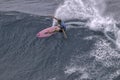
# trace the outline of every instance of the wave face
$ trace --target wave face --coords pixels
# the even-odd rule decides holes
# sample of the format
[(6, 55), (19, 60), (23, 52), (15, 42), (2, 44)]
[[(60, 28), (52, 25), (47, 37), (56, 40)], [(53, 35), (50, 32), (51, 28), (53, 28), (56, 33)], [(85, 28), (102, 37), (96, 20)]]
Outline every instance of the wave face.
[[(39, 0), (34, 0), (33, 2), (29, 0), (21, 0), (24, 2), (19, 3), (18, 0), (14, 0), (13, 2), (7, 1), (2, 1), (2, 5), (9, 5), (7, 7), (0, 8), (0, 65), (0, 80), (119, 80), (120, 76), (120, 36), (120, 32), (118, 18), (116, 20), (116, 15), (109, 9), (108, 4), (112, 1), (108, 0), (104, 1), (104, 0), (99, 1), (97, 0), (66, 0), (58, 5), (53, 3), (52, 3), (54, 7), (59, 6), (54, 13), (49, 12), (49, 7), (52, 8), (52, 5), (46, 6), (46, 12), (37, 12), (31, 11), (36, 7), (32, 7), (32, 6), (38, 3), (43, 3), (43, 5), (47, 4), (51, 4), (49, 0), (39, 2)], [(67, 24), (67, 29), (66, 34), (67, 32), (68, 39), (64, 39), (62, 33), (58, 33), (48, 38), (40, 39), (35, 36), (41, 30), (50, 26), (55, 25), (55, 21), (50, 18), (46, 16), (37, 16), (42, 13), (46, 15), (53, 14), (57, 17), (65, 21), (66, 26)], [(22, 4), (31, 5), (31, 10), (27, 11), (27, 8), (22, 9), (18, 8), (14, 8), (10, 6), (10, 5), (14, 6), (18, 4)], [(41, 11), (43, 10), (42, 5), (40, 5), (41, 9), (39, 8)], [(60, 1), (54, 0), (58, 3)], [(56, 9), (51, 9), (53, 11)]]
[(0, 0), (0, 11), (17, 11), (27, 13), (43, 16), (49, 15), (53, 15), (54, 14), (54, 10), (57, 8), (58, 4), (62, 2), (63, 0), (60, 1), (56, 0)]

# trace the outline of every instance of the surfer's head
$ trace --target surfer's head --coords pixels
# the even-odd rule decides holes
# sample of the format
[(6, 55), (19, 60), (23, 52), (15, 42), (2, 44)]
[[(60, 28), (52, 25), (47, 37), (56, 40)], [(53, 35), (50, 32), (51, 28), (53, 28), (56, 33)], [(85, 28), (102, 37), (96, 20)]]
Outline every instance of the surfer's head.
[(58, 23), (61, 24), (61, 20), (58, 20)]

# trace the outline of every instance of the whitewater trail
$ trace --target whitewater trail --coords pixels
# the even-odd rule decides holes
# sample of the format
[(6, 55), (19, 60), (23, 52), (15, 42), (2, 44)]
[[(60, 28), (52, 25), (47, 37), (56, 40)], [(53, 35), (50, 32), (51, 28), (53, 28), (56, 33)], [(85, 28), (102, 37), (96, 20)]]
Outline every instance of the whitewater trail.
[[(102, 16), (103, 12), (104, 13), (106, 6), (104, 1), (103, 0), (99, 1), (95, 0), (65, 0), (65, 2), (59, 6), (55, 13), (55, 15), (56, 17), (61, 19), (65, 21), (67, 20), (76, 19), (84, 20), (88, 19), (87, 20), (86, 22), (82, 22), (82, 25), (83, 23), (83, 25), (79, 27), (71, 26), (71, 24), (73, 24), (80, 25), (81, 23), (81, 22), (78, 22), (74, 21), (66, 23), (68, 26), (68, 28), (88, 28), (95, 31), (101, 31), (106, 34), (104, 35), (110, 40), (117, 45), (118, 48), (120, 48), (120, 36), (119, 38), (120, 33), (120, 29), (116, 27), (118, 26), (114, 25), (117, 23), (111, 16)], [(115, 36), (115, 39), (113, 39), (106, 33), (108, 32), (113, 32)], [(57, 22), (53, 21), (53, 25), (55, 25), (55, 23)]]

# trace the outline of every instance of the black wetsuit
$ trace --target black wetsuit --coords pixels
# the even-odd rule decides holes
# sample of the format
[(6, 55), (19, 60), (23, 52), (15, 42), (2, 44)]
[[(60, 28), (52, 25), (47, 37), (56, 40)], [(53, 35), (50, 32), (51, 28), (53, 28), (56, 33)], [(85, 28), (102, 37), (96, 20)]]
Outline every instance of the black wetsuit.
[[(66, 26), (65, 26), (65, 23), (62, 21), (61, 20), (58, 20), (58, 23), (60, 25), (60, 29), (59, 32), (63, 32), (63, 30), (66, 31)], [(63, 30), (62, 29), (63, 29)]]

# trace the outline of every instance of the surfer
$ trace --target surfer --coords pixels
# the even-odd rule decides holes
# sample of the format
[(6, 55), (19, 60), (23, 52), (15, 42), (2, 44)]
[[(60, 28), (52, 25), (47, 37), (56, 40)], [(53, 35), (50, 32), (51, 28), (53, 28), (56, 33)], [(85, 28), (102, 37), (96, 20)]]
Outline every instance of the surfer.
[[(61, 19), (57, 19), (57, 18), (52, 16), (52, 18), (56, 20), (57, 21), (57, 25), (55, 26), (54, 24), (54, 27), (50, 27), (43, 30), (38, 33), (37, 36), (38, 37), (42, 38), (43, 37), (48, 37), (52, 35), (57, 32), (62, 32), (64, 34), (64, 38), (67, 38), (67, 36), (65, 32), (66, 31), (66, 27), (64, 23)], [(50, 17), (51, 17), (51, 16), (50, 15)]]
[(67, 36), (65, 32), (66, 31), (66, 27), (64, 22), (62, 20), (55, 17), (53, 17), (56, 21), (57, 19), (57, 26), (61, 27), (60, 28), (59, 30), (55, 30), (54, 32), (59, 32), (64, 33), (64, 37), (67, 38)]
[(62, 32), (62, 28), (65, 32), (66, 31), (66, 27), (64, 22), (62, 20), (55, 17), (53, 17), (56, 21), (57, 19), (57, 26), (61, 27), (60, 28), (59, 32)]

